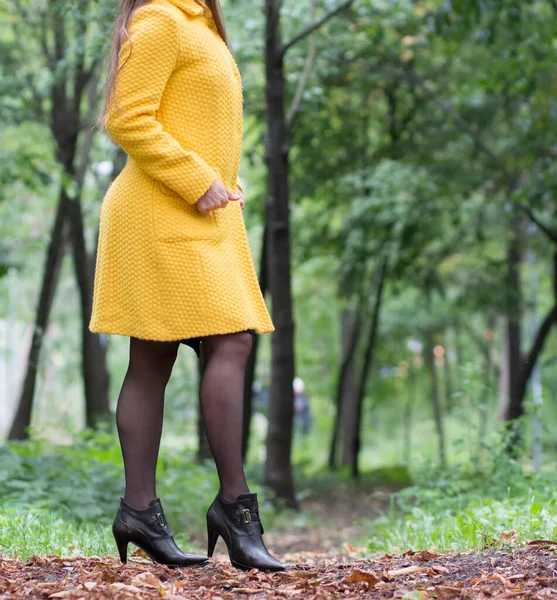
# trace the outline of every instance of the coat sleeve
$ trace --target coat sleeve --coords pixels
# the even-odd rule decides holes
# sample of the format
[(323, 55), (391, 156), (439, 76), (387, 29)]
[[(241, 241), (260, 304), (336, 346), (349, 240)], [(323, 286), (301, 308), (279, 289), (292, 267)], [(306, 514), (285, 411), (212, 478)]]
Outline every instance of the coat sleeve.
[(123, 44), (119, 57), (119, 68), (116, 79), (114, 95), (109, 107), (106, 122), (106, 129), (116, 143), (152, 177), (159, 180), (186, 200), (193, 205), (210, 187), (217, 178), (217, 174), (198, 154), (183, 146), (164, 129), (157, 117), (157, 111), (166, 85), (176, 65), (179, 51), (179, 37), (178, 24), (164, 8), (154, 5), (148, 5), (136, 10), (128, 29), (129, 37)]

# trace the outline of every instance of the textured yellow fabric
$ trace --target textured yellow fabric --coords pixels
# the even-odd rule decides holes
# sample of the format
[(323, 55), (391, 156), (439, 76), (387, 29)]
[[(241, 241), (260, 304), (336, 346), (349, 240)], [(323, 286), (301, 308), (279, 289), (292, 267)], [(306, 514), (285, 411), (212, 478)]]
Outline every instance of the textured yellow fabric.
[(209, 9), (195, 0), (154, 0), (135, 11), (129, 26), (129, 40), (123, 44), (114, 97), (107, 120), (107, 131), (130, 157), (126, 166), (110, 187), (101, 205), (91, 331), (165, 341), (253, 329), (260, 334), (275, 330), (261, 294), (251, 254), (241, 208), (237, 201), (203, 216), (194, 204), (217, 179), (232, 192), (237, 192), (242, 136), (242, 83), (235, 61), (218, 32)]

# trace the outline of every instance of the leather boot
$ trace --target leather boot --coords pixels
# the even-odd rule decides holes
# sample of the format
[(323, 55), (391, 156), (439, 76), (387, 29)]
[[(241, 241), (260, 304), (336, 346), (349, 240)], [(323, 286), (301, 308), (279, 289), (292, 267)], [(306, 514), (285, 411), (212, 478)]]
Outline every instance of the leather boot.
[(208, 558), (201, 555), (184, 553), (177, 546), (173, 538), (173, 533), (168, 524), (159, 498), (153, 499), (148, 508), (141, 510), (134, 509), (121, 498), (119, 507), (112, 528), (113, 533), (122, 563), (127, 563), (127, 551), (128, 543), (131, 542), (146, 552), (153, 562), (162, 564), (172, 567), (190, 566), (206, 562)]
[(221, 488), (207, 512), (208, 548), (208, 557), (212, 556), (219, 534), (223, 539), (227, 546), (231, 564), (237, 568), (247, 570), (254, 568), (261, 570), (281, 571), (285, 569), (284, 565), (270, 554), (266, 548), (262, 538), (264, 530), (259, 517), (257, 494), (253, 493), (242, 494), (232, 503), (225, 502), (222, 496)]

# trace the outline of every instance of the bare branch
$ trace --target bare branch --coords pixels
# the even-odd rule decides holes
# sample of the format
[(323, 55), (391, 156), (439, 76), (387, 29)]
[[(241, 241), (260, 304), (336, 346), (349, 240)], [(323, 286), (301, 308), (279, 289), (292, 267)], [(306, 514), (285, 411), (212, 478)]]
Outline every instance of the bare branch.
[(542, 351), (546, 340), (552, 327), (557, 321), (557, 304), (549, 312), (540, 326), (533, 344), (530, 350), (524, 358), (520, 374), (519, 385), (522, 391), (522, 398), (527, 390), (526, 389), (534, 368), (537, 362), (538, 358)]
[[(287, 130), (291, 129), (296, 115), (300, 106), (305, 89), (307, 86), (313, 65), (316, 53), (316, 45), (314, 37), (310, 37), (308, 51), (305, 62), (303, 71), (300, 77), (296, 91), (290, 107), (287, 114), (286, 122)], [(315, 0), (311, 0), (311, 17), (314, 18), (315, 14)]]
[(539, 220), (539, 219), (534, 213), (531, 207), (524, 203), (519, 203), (518, 205), (521, 210), (523, 210), (530, 220), (554, 243), (557, 244), (557, 232), (553, 231)]
[(321, 27), (332, 18), (352, 5), (354, 0), (348, 0), (334, 9), (327, 13), (321, 18), (315, 21), (283, 45), (280, 52), (280, 56), (283, 57), (288, 50), (294, 45)]

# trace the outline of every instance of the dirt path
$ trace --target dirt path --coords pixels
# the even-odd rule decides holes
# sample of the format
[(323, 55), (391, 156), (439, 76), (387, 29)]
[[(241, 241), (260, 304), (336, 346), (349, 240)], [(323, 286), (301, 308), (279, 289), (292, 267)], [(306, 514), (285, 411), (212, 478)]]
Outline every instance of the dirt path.
[(477, 599), (512, 598), (539, 600), (557, 597), (557, 543), (533, 542), (526, 546), (509, 553), (498, 551), (481, 554), (433, 555), (426, 552), (399, 557), (385, 556), (381, 558), (352, 561), (346, 556), (330, 557), (290, 556), (288, 570), (282, 573), (266, 574), (254, 570), (246, 573), (235, 570), (226, 562), (217, 560), (203, 567), (184, 569), (170, 569), (136, 556), (124, 567), (113, 557), (33, 557), (28, 561), (0, 558), (0, 600), (27, 600), (63, 598), (67, 600), (144, 599), (153, 598), (207, 600), (230, 600), (249, 597), (265, 599), (298, 597), (310, 600), (322, 600), (332, 598), (355, 599), (376, 599), (399, 598), (414, 600), (433, 598), (440, 600), (467, 598)]
[(372, 519), (378, 516), (388, 508), (390, 495), (396, 489), (391, 487), (381, 487), (357, 486), (350, 484), (315, 492), (301, 503), (301, 516), (306, 519), (303, 525), (298, 524), (294, 518), (291, 524), (286, 523), (284, 527), (275, 531), (271, 530), (265, 533), (265, 540), (268, 546), (281, 555), (304, 552), (336, 554), (342, 552), (345, 544), (361, 546), (369, 534), (369, 527)]

